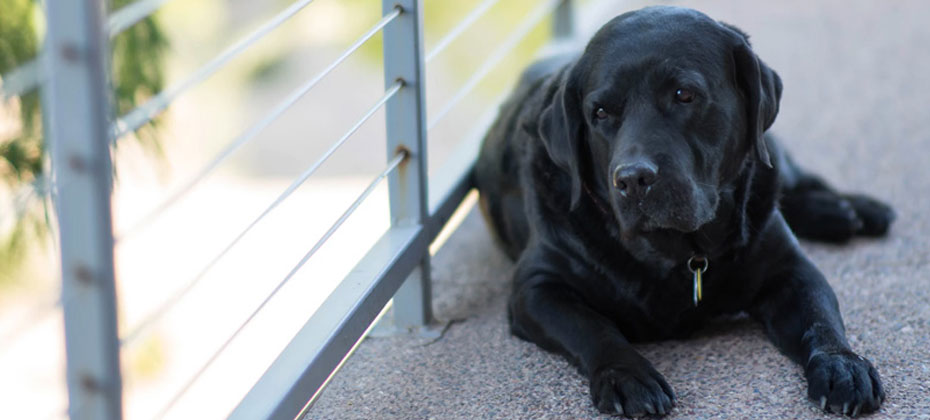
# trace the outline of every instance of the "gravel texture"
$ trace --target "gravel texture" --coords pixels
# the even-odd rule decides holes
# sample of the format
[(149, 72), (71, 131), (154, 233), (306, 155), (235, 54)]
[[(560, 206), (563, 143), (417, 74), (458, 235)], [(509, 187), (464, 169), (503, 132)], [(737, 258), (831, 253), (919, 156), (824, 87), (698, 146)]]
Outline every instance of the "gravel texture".
[[(874, 419), (930, 419), (930, 198), (930, 7), (924, 0), (876, 1), (872, 0), (748, 2), (728, 1), (676, 1), (738, 26), (750, 33), (757, 53), (782, 76), (785, 87), (781, 112), (773, 129), (804, 166), (815, 170), (844, 190), (865, 192), (892, 203), (899, 217), (887, 239), (860, 240), (843, 247), (808, 243), (802, 245), (828, 278), (838, 296), (852, 347), (875, 364), (883, 378), (889, 398)], [(505, 306), (513, 266), (492, 242), (478, 211), (474, 210), (436, 257), (433, 266), (436, 316), (445, 322), (456, 320), (437, 342), (402, 337), (366, 339), (308, 414), (308, 419), (379, 419), (602, 418), (590, 403), (587, 382), (565, 360), (508, 335)], [(678, 404), (669, 418), (741, 418), (768, 419), (833, 418), (808, 403), (802, 371), (767, 342), (759, 326), (744, 317), (715, 322), (693, 339), (636, 346), (663, 373), (678, 395)]]

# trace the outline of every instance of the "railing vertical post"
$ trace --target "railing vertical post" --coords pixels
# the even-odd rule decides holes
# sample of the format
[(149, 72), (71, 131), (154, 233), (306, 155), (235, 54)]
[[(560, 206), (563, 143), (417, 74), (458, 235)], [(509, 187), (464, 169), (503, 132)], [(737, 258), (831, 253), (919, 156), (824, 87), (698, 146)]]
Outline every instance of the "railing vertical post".
[[(392, 225), (424, 224), (428, 217), (427, 201), (427, 158), (426, 139), (422, 18), (421, 0), (382, 0), (384, 14), (400, 6), (404, 12), (384, 29), (383, 45), (385, 86), (391, 86), (399, 79), (405, 82), (404, 88), (386, 104), (386, 126), (388, 159), (403, 149), (410, 155), (408, 161), (391, 174), (389, 178), (391, 221)], [(429, 254), (427, 250), (422, 257), (420, 264), (403, 284), (394, 296), (394, 326), (403, 329), (413, 329), (428, 325), (432, 320)]]
[(44, 112), (50, 141), (53, 175), (57, 189), (56, 210), (59, 224), (62, 280), (62, 302), (64, 315), (69, 413), (71, 420), (110, 420), (122, 418), (122, 389), (120, 372), (110, 198), (111, 186), (111, 168), (108, 131), (107, 48), (103, 0), (56, 0), (45, 2), (47, 10), (47, 29), (44, 63), (48, 77), (43, 89)]
[(572, 0), (562, 0), (553, 13), (553, 29), (552, 31), (554, 40), (563, 40), (571, 38), (574, 33), (574, 21)]

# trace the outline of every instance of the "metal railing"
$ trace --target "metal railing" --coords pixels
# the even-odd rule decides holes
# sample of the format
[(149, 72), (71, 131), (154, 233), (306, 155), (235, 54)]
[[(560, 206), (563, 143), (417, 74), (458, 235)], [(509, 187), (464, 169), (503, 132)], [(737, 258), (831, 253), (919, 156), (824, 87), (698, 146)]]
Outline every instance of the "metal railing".
[[(121, 117), (110, 119), (106, 66), (107, 40), (158, 10), (167, 0), (139, 0), (105, 18), (103, 0), (45, 2), (48, 23), (45, 48), (39, 59), (4, 76), (0, 92), (4, 98), (41, 88), (52, 166), (52, 182), (58, 216), (62, 289), (60, 303), (64, 311), (69, 415), (73, 419), (122, 419), (122, 382), (119, 363), (120, 349), (132, 344), (181, 300), (248, 232), (290, 196), (371, 117), (383, 107), (386, 113), (387, 163), (381, 172), (229, 337), (185, 382), (154, 417), (165, 415), (250, 322), (383, 180), (388, 180), (391, 226), (320, 306), (229, 416), (234, 419), (295, 418), (311, 405), (332, 375), (355, 347), (392, 297), (395, 323), (402, 329), (422, 328), (432, 323), (429, 246), (471, 187), (469, 175), (479, 148), (477, 137), (460, 146), (462, 157), (427, 179), (427, 133), (469, 94), (546, 16), (555, 11), (554, 32), (557, 37), (572, 34), (570, 0), (542, 1), (517, 24), (444, 106), (427, 120), (425, 101), (425, 67), (500, 0), (483, 0), (424, 55), (422, 0), (382, 0), (382, 18), (320, 72), (301, 85), (235, 138), (201, 169), (131, 227), (114, 237), (110, 210), (111, 176), (110, 147), (120, 138), (148, 123), (180, 96), (212, 75), (313, 1), (298, 0), (182, 80)], [(193, 277), (123, 335), (118, 337), (113, 252), (115, 243), (131, 236), (140, 228), (149, 225), (279, 117), (378, 32), (384, 34), (384, 94), (315, 162), (307, 168)]]

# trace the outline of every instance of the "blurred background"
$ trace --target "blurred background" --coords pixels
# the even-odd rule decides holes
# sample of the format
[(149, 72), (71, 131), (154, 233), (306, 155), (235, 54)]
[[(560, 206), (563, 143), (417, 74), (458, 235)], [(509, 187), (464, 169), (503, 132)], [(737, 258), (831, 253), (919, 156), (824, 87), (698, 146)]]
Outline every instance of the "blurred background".
[[(115, 147), (113, 204), (120, 336), (124, 338), (122, 361), (126, 418), (151, 418), (232, 333), (382, 169), (386, 161), (383, 109), (375, 113), (321, 169), (202, 276), (203, 268), (383, 95), (381, 35), (375, 36), (286, 113), (166, 211), (151, 219), (151, 211), (180, 188), (238, 135), (260, 119), (284, 97), (322, 71), (382, 16), (380, 0), (316, 0), (209, 79), (181, 96), (152, 123), (121, 139)], [(67, 403), (54, 210), (48, 189), (49, 162), (42, 139), (42, 118), (37, 91), (0, 100), (0, 401), (0, 418), (66, 418)], [(388, 227), (386, 186), (382, 185), (300, 271), (168, 413), (168, 418), (222, 418), (232, 409), (326, 296)], [(290, 0), (200, 0), (168, 2), (153, 16), (110, 40), (114, 115), (122, 115), (179, 81), (291, 4)], [(540, 2), (529, 0), (503, 0), (492, 7), (427, 67), (427, 121), (452, 98), (524, 16)], [(429, 168), (434, 169), (455, 156), (455, 146), (464, 136), (476, 136), (475, 122), (491, 114), (519, 72), (549, 37), (551, 22), (547, 17), (445, 117), (429, 130)], [(43, 42), (44, 20), (39, 0), (0, 0), (0, 74), (4, 75), (34, 59)], [(429, 50), (470, 11), (488, 1), (425, 0), (425, 52)], [(148, 323), (167, 301), (176, 302), (164, 315)], [(178, 300), (173, 297), (196, 278), (198, 284)], [(110, 0), (111, 12), (133, 1)]]

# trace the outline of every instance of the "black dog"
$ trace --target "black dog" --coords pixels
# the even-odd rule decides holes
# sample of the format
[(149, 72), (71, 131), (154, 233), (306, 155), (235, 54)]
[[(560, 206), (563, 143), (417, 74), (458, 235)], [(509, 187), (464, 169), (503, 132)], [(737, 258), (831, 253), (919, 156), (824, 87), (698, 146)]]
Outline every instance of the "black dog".
[(809, 397), (824, 410), (853, 415), (877, 410), (885, 397), (876, 368), (849, 348), (835, 295), (817, 268), (802, 254), (794, 235), (841, 243), (856, 235), (877, 236), (886, 232), (895, 215), (888, 206), (866, 197), (841, 194), (794, 165), (774, 141), (762, 135), (776, 118), (782, 85), (779, 76), (757, 58), (742, 31), (690, 9), (655, 7), (620, 15), (601, 28), (578, 58), (550, 58), (529, 68), (486, 139), (475, 172), (483, 209), (500, 242), (517, 264), (508, 317), (513, 334), (566, 357), (589, 378), (593, 402), (601, 412), (634, 415), (669, 413), (676, 397), (660, 373), (630, 346), (630, 342), (687, 336), (713, 315), (745, 311), (761, 322), (774, 345), (805, 369)]

